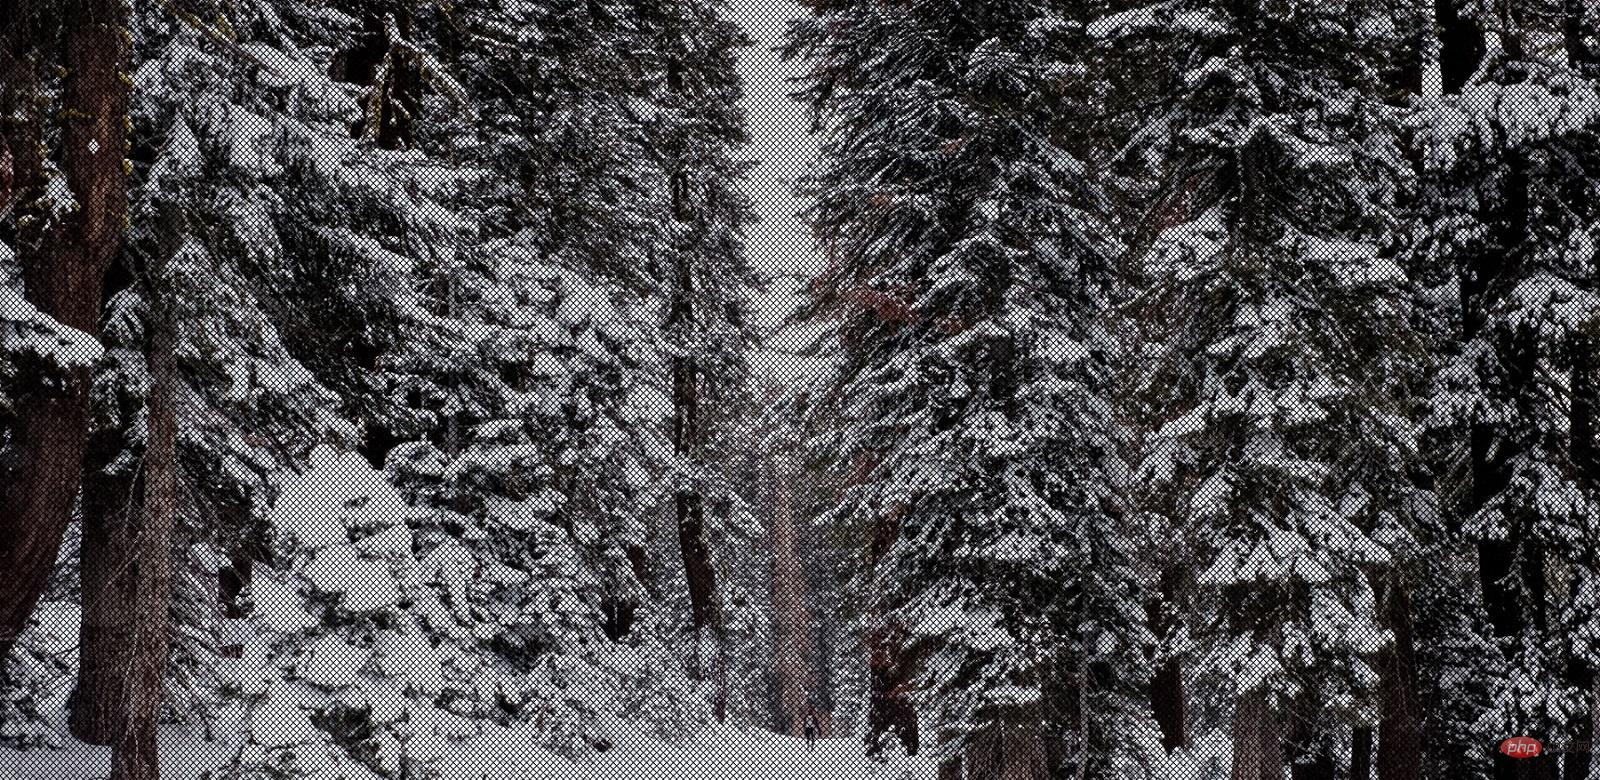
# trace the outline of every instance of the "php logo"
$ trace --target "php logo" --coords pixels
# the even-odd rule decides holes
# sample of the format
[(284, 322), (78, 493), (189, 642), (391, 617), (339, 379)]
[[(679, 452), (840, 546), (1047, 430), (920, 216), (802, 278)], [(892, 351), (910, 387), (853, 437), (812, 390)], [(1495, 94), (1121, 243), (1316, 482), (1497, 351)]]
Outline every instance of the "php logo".
[(1539, 740), (1529, 737), (1515, 737), (1504, 740), (1498, 748), (1501, 753), (1513, 758), (1521, 759), (1537, 757), (1543, 753), (1543, 745)]

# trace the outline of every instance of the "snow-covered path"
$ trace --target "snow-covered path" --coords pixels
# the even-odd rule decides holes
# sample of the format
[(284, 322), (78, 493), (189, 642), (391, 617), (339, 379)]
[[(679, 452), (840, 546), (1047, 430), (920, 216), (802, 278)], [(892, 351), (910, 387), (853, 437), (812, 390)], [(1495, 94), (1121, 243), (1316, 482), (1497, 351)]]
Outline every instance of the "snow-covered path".
[(900, 780), (910, 769), (912, 778), (932, 780), (932, 772), (914, 764), (893, 768), (867, 759), (861, 742), (851, 739), (820, 740), (814, 751), (808, 751), (803, 740), (761, 732), (742, 732), (731, 730), (712, 730), (693, 743), (668, 748), (643, 743), (626, 747), (615, 766), (608, 765), (603, 773), (596, 775), (594, 766), (578, 767), (579, 772), (570, 779), (604, 777), (610, 780)]
[[(591, 761), (576, 764), (546, 752), (511, 731), (466, 741), (440, 766), (441, 780), (608, 780), (729, 780), (932, 780), (931, 767), (914, 762), (889, 766), (867, 759), (859, 741), (847, 739), (823, 740), (810, 752), (802, 740), (760, 732), (714, 729), (690, 742), (670, 745), (643, 739), (625, 744)], [(0, 777), (9, 780), (96, 780), (109, 776), (109, 750), (71, 741), (62, 750), (0, 751)], [(210, 780), (216, 768), (227, 760), (224, 747), (199, 741), (183, 731), (169, 730), (163, 735), (163, 780)], [(373, 777), (357, 765), (349, 764), (316, 775), (317, 780), (369, 780)]]

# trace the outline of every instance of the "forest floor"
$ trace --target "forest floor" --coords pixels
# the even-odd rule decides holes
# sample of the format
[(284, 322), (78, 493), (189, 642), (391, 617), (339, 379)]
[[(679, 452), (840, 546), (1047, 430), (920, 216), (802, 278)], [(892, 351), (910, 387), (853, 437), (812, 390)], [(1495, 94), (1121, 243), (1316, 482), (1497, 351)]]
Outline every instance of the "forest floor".
[[(643, 738), (619, 744), (617, 748), (586, 762), (575, 763), (531, 745), (527, 739), (509, 731), (466, 740), (440, 768), (442, 780), (725, 780), (932, 780), (932, 769), (913, 762), (889, 766), (867, 758), (859, 741), (852, 739), (823, 739), (809, 752), (802, 740), (764, 732), (713, 729), (686, 743), (668, 744)], [(9, 780), (98, 780), (109, 775), (110, 751), (69, 740), (64, 748), (17, 751), (0, 750), (0, 777)], [(170, 726), (163, 734), (162, 752), (163, 780), (211, 780), (217, 766), (226, 762), (225, 748), (218, 743), (206, 743), (188, 729)], [(372, 776), (356, 765), (348, 765), (317, 774), (317, 780), (367, 780)]]

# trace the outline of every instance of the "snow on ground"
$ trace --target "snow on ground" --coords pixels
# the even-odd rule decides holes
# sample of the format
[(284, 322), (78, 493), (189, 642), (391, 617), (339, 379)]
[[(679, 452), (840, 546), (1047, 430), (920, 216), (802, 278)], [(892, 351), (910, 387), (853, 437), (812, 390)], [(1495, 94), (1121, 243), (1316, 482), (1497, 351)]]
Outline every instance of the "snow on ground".
[[(584, 763), (574, 763), (534, 746), (531, 736), (506, 729), (464, 741), (441, 768), (441, 780), (590, 780), (599, 776), (611, 780), (796, 780), (933, 780), (933, 769), (927, 762), (903, 761), (888, 766), (867, 758), (859, 741), (851, 739), (823, 740), (810, 752), (802, 740), (760, 732), (714, 729), (686, 743), (668, 744), (643, 738), (621, 742), (616, 749)], [(0, 750), (0, 777), (9, 780), (96, 780), (109, 776), (110, 750), (89, 746), (70, 739), (62, 750), (41, 749), (23, 752)], [(220, 743), (207, 743), (187, 728), (171, 727), (163, 733), (162, 766), (164, 780), (212, 780), (207, 773), (226, 762), (228, 749)], [(372, 776), (353, 763), (318, 776), (324, 779), (369, 780)]]

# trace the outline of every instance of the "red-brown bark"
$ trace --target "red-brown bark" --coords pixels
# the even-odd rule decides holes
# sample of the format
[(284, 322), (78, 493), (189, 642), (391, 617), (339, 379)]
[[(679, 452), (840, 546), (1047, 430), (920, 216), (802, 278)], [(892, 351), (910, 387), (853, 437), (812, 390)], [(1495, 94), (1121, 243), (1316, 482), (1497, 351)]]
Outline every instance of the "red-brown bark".
[[(19, 228), (16, 250), (29, 303), (58, 322), (96, 336), (105, 274), (121, 247), (127, 216), (125, 157), (128, 146), (129, 52), (124, 3), (114, 0), (82, 0), (67, 9), (61, 169), (75, 204), (65, 213), (46, 196), (39, 70), (44, 60), (28, 10), (12, 3), (0, 20), (0, 105), (11, 118), (3, 129), (13, 160)], [(0, 459), (0, 570), (8, 574), (0, 591), (0, 657), (7, 653), (45, 591), (78, 490), (88, 429), (90, 369), (79, 365), (37, 384), (18, 397), (9, 442)]]
[[(707, 679), (700, 642), (708, 630), (717, 649), (716, 671), (718, 691), (714, 706), (719, 722), (726, 718), (727, 696), (726, 642), (717, 601), (716, 574), (708, 541), (703, 497), (697, 474), (685, 474), (677, 488), (675, 502), (679, 546), (689, 594), (694, 645), (691, 674), (694, 679)], [(688, 351), (672, 357), (671, 368), (673, 414), (672, 437), (674, 451), (681, 465), (693, 467), (700, 463), (704, 447), (701, 402), (702, 372), (697, 357)], [(680, 338), (689, 338), (696, 326), (694, 253), (692, 247), (681, 246), (675, 257), (673, 289), (669, 306), (668, 329)], [(671, 209), (676, 222), (689, 223), (696, 219), (690, 197), (688, 174), (677, 170), (670, 178)], [(680, 64), (669, 61), (666, 76), (668, 88), (676, 92), (685, 90)]]
[[(869, 676), (867, 726), (869, 751), (875, 754), (882, 749), (885, 736), (892, 735), (899, 740), (906, 754), (915, 756), (920, 750), (919, 722), (912, 698), (917, 658), (910, 648), (904, 630), (885, 614), (887, 606), (874, 597), (871, 608), (873, 627), (866, 636)], [(882, 513), (875, 520), (868, 553), (869, 569), (875, 571), (899, 536), (903, 506)]]
[[(781, 731), (795, 737), (802, 734), (805, 716), (817, 696), (817, 646), (813, 617), (809, 604), (809, 584), (799, 538), (799, 519), (795, 510), (796, 475), (779, 454), (766, 470), (772, 518), (769, 532), (772, 570), (771, 588), (773, 633), (773, 665), (777, 686), (777, 702)], [(819, 724), (826, 735), (826, 719), (819, 714)]]
[(133, 473), (105, 471), (122, 449), (121, 430), (92, 436), (81, 500), (82, 540), (80, 551), (81, 608), (78, 677), (70, 702), (69, 727), (74, 737), (91, 745), (112, 745), (123, 726), (128, 708), (126, 679), (137, 629), (129, 608), (136, 596), (136, 552), (143, 514), (142, 481)]
[(1379, 677), (1379, 710), (1377, 772), (1379, 780), (1418, 780), (1422, 777), (1423, 733), (1422, 713), (1417, 692), (1415, 649), (1413, 641), (1410, 596), (1405, 583), (1398, 572), (1392, 572), (1379, 589), (1379, 608), (1384, 627), (1392, 633), (1394, 641), (1378, 653), (1375, 664)]
[(142, 508), (137, 529), (132, 535), (131, 601), (126, 605), (129, 647), (123, 681), (124, 721), (115, 733), (111, 780), (158, 780), (157, 719), (163, 694), (168, 652), (172, 570), (171, 544), (176, 512), (176, 450), (177, 424), (174, 393), (177, 375), (173, 353), (174, 341), (173, 326), (164, 312), (153, 315), (151, 343), (147, 355), (151, 383), (147, 404), (147, 441), (143, 466)]
[(1274, 711), (1265, 692), (1259, 690), (1240, 695), (1236, 700), (1231, 732), (1232, 752), (1231, 780), (1281, 780), (1284, 766), (1282, 722), (1281, 714)]

